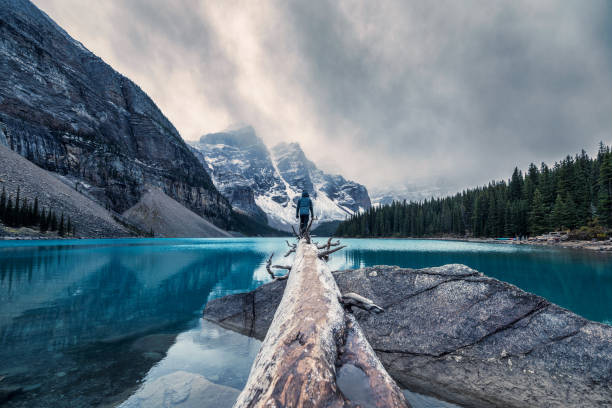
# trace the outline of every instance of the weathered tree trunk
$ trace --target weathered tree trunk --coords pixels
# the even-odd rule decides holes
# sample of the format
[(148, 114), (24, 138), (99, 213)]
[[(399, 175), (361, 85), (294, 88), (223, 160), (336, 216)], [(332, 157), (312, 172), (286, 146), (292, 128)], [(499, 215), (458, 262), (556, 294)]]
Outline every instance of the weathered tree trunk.
[(252, 368), (246, 385), (234, 407), (409, 407), (403, 395), (377, 358), (354, 317), (343, 308), (339, 301), (341, 294), (327, 264), (319, 258), (316, 245), (310, 244), (304, 238), (298, 244), (294, 263), (289, 275), (283, 297)]

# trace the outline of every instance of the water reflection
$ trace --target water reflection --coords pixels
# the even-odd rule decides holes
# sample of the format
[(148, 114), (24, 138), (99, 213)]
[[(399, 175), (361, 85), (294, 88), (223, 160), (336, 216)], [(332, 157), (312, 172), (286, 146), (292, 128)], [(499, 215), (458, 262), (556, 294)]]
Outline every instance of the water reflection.
[[(31, 390), (13, 399), (8, 406), (74, 406), (75, 399), (86, 406), (101, 398), (99, 394), (89, 400), (81, 395), (84, 383), (91, 388), (97, 384), (116, 383), (100, 392), (108, 398), (136, 385), (155, 362), (163, 358), (177, 333), (190, 327), (194, 318), (209, 298), (231, 292), (251, 290), (262, 282), (255, 274), (260, 269), (269, 248), (242, 242), (233, 245), (231, 241), (217, 244), (185, 242), (168, 244), (155, 242), (148, 245), (107, 245), (10, 246), (0, 247), (0, 376), (6, 376), (2, 383)], [(153, 332), (164, 340), (151, 343), (152, 350), (144, 350), (134, 345)], [(128, 374), (118, 382), (114, 380), (119, 374), (107, 368), (109, 364)], [(59, 390), (67, 397), (63, 400), (54, 401), (57, 395), (49, 394), (49, 389)]]

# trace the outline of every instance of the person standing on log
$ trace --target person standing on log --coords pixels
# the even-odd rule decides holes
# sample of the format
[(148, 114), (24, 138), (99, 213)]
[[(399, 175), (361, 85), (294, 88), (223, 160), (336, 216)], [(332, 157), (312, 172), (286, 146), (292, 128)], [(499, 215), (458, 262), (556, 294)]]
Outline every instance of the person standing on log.
[(296, 213), (296, 219), (299, 218), (300, 220), (300, 235), (304, 233), (308, 225), (309, 215), (314, 218), (314, 215), (312, 201), (309, 196), (308, 192), (305, 189), (302, 193), (302, 197), (298, 200), (297, 204)]

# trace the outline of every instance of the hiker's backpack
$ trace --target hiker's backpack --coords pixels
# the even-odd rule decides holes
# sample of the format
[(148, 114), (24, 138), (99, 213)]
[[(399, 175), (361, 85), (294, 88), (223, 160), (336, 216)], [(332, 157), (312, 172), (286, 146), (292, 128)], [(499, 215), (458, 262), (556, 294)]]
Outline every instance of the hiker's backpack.
[(298, 200), (299, 213), (301, 215), (308, 215), (310, 211), (311, 199), (308, 197), (303, 197)]

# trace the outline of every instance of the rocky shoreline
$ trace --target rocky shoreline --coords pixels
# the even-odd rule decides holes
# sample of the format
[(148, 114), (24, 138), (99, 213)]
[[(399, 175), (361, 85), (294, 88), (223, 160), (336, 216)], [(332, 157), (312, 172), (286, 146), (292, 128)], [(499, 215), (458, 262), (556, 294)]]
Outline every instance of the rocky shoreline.
[[(390, 266), (381, 266), (333, 273), (342, 293), (354, 292), (365, 296), (384, 308), (386, 312), (378, 315), (356, 310), (355, 315), (368, 340), (389, 373), (401, 387), (469, 407), (563, 407), (610, 406), (612, 402), (612, 326), (587, 320), (540, 297), (523, 291), (513, 285), (493, 279), (463, 265), (447, 265), (442, 267), (413, 270)], [(208, 302), (203, 317), (228, 328), (259, 339), (264, 338), (284, 291), (285, 281), (277, 281), (262, 286), (251, 292), (228, 296)]]
[(612, 239), (600, 241), (576, 240), (566, 240), (564, 241), (528, 239), (519, 241), (509, 240), (500, 240), (492, 238), (482, 238), (452, 237), (444, 236), (442, 237), (438, 237), (418, 238), (421, 239), (431, 240), (454, 241), (484, 243), (510, 245), (526, 245), (541, 246), (555, 248), (561, 248), (592, 251), (603, 252), (612, 252)]

